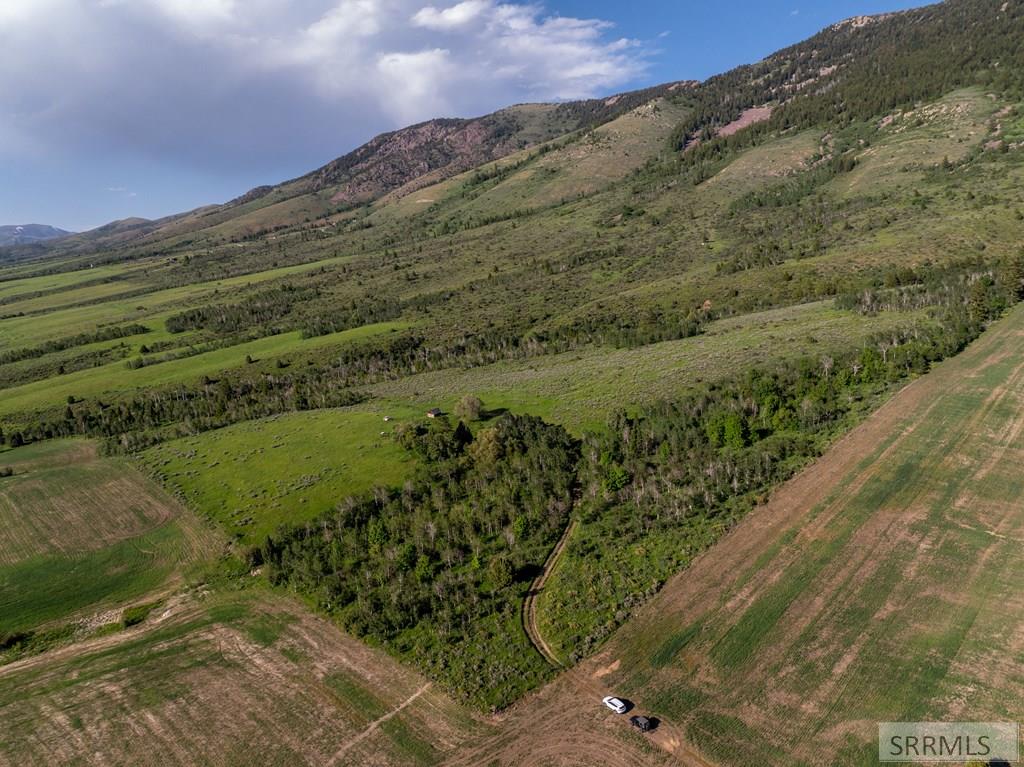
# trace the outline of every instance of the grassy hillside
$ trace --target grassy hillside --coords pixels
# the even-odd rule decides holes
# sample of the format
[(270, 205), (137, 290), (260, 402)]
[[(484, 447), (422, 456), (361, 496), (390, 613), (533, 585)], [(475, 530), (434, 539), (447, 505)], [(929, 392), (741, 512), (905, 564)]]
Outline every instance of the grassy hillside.
[(740, 366), (751, 366), (779, 359), (797, 359), (806, 355), (833, 353), (851, 343), (863, 342), (869, 336), (897, 328), (916, 320), (927, 325), (927, 317), (891, 314), (874, 318), (873, 323), (863, 323), (855, 313), (835, 309), (827, 302), (805, 304), (714, 321), (701, 336), (622, 349), (588, 349), (463, 369), (450, 369), (419, 374), (375, 385), (371, 392), (389, 402), (418, 404), (424, 408), (439, 405), (451, 410), (466, 392), (480, 396), (488, 407), (535, 413), (578, 434), (601, 428), (615, 409), (648, 404), (669, 398), (681, 391), (727, 377)]

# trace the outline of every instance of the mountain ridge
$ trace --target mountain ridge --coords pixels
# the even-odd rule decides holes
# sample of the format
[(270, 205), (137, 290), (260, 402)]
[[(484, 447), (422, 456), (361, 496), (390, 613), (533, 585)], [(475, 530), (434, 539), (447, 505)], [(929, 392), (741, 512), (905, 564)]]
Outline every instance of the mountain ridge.
[(23, 224), (21, 225), (0, 225), (0, 246), (28, 244), (69, 236), (76, 233), (44, 224)]
[[(4, 250), (5, 260), (88, 254), (104, 250), (130, 255), (171, 250), (203, 241), (213, 245), (236, 243), (285, 230), (317, 225), (354, 225), (373, 207), (386, 200), (423, 189), (535, 147), (549, 148), (553, 141), (579, 136), (661, 98), (689, 108), (665, 143), (678, 165), (698, 169), (700, 178), (730, 150), (756, 142), (769, 133), (823, 121), (840, 124), (915, 103), (969, 82), (962, 74), (972, 67), (994, 85), (1012, 76), (1013, 66), (990, 66), (992, 61), (1011, 62), (1016, 55), (993, 29), (1017, 21), (1020, 7), (995, 0), (951, 0), (908, 10), (853, 17), (828, 26), (807, 39), (770, 54), (757, 63), (742, 65), (703, 81), (679, 80), (600, 98), (555, 104), (517, 104), (474, 118), (437, 118), (379, 134), (364, 144), (303, 175), (279, 183), (258, 186), (225, 203), (209, 205), (149, 221), (118, 222), (47, 245), (38, 243)], [(929, 51), (947, 45), (954, 30), (964, 41), (956, 56), (957, 76), (929, 74)], [(876, 54), (892, 60), (884, 87), (874, 82), (870, 64)], [(990, 47), (988, 37), (1000, 38)]]

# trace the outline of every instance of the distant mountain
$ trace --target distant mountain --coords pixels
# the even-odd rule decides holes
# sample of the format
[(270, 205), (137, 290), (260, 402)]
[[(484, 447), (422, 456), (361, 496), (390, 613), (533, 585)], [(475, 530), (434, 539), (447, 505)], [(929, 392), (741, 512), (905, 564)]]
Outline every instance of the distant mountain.
[[(696, 87), (696, 81), (674, 82), (602, 98), (552, 104), (539, 103), (514, 105), (477, 118), (438, 118), (382, 134), (358, 148), (305, 175), (279, 184), (259, 186), (224, 204), (207, 206), (156, 220), (128, 219), (103, 226), (60, 243), (57, 250), (65, 254), (151, 244), (159, 240), (171, 245), (196, 241), (197, 232), (231, 225), (232, 236), (251, 236), (293, 225), (304, 219), (316, 219), (373, 203), (390, 194), (407, 194), (529, 147), (533, 147), (577, 131), (598, 127), (672, 92)], [(31, 257), (45, 255), (33, 250)]]
[(330, 191), (332, 203), (357, 204), (369, 202), (396, 190), (413, 191), (530, 146), (537, 145), (574, 131), (602, 124), (667, 93), (679, 84), (667, 84), (604, 98), (556, 104), (519, 104), (479, 118), (465, 119), (435, 119), (378, 136), (355, 150), (300, 178), (277, 187), (258, 188), (239, 199), (246, 201), (281, 188), (291, 194)]
[[(695, 185), (717, 172), (726, 157), (773, 134), (823, 126), (841, 127), (908, 110), (961, 86), (976, 85), (991, 91), (1024, 90), (1018, 83), (1021, 56), (1017, 31), (1022, 19), (1020, 4), (1003, 0), (952, 0), (897, 13), (853, 17), (753, 64), (741, 66), (701, 82), (678, 81), (602, 98), (554, 104), (519, 104), (476, 118), (439, 118), (388, 132), (304, 175), (276, 184), (259, 186), (223, 204), (210, 205), (153, 220), (128, 219), (56, 241), (18, 240), (31, 243), (0, 254), (4, 260), (102, 254), (109, 259), (250, 242), (305, 228), (341, 228), (376, 224), (367, 217), (397, 200), (431, 189), (406, 210), (425, 214), (446, 189), (437, 185), (469, 171), (483, 169), (478, 178), (497, 182), (514, 171), (489, 166), (513, 155), (521, 165), (516, 188), (497, 203), (498, 191), (481, 200), (465, 220), (482, 220), (540, 203), (550, 204), (588, 194), (620, 181), (649, 162), (666, 166), (665, 172), (695, 171)], [(535, 149), (532, 160), (523, 152)]]
[(24, 225), (10, 225), (0, 226), (0, 247), (4, 246), (30, 244), (67, 236), (74, 233), (51, 226), (36, 224), (28, 224)]

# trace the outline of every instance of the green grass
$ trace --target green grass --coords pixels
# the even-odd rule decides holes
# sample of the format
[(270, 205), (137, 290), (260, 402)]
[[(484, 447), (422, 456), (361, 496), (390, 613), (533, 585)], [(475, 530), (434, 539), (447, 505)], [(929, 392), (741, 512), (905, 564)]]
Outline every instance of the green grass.
[(105, 282), (78, 287), (73, 286), (61, 291), (40, 296), (28, 297), (2, 305), (3, 314), (25, 313), (30, 314), (46, 311), (58, 311), (63, 308), (73, 306), (98, 303), (125, 294), (147, 289), (147, 282), (135, 280)]
[[(26, 296), (39, 292), (60, 291), (68, 290), (81, 283), (114, 278), (120, 278), (142, 270), (147, 267), (134, 267), (121, 264), (114, 264), (30, 277), (24, 277), (0, 281), (0, 300)], [(0, 313), (7, 314), (6, 307)], [(6, 275), (14, 270), (5, 271)]]
[(335, 673), (325, 677), (324, 681), (339, 698), (351, 706), (354, 714), (362, 718), (366, 725), (387, 713), (387, 707), (375, 694), (351, 675), (346, 673)]
[(667, 666), (674, 661), (680, 651), (694, 639), (701, 630), (701, 623), (694, 623), (667, 638), (654, 654), (650, 655), (650, 665), (655, 668), (661, 668)]
[(393, 322), (376, 324), (304, 340), (298, 331), (285, 333), (214, 350), (200, 354), (131, 370), (121, 361), (70, 373), (55, 379), (39, 381), (7, 389), (0, 405), (0, 417), (58, 407), (65, 403), (70, 395), (78, 399), (87, 398), (110, 397), (142, 390), (146, 388), (182, 382), (194, 382), (205, 376), (215, 377), (224, 371), (245, 366), (247, 354), (256, 361), (287, 359), (288, 355), (345, 344), (402, 328), (404, 323)]
[(137, 472), (125, 459), (97, 457), (94, 445), (82, 440), (62, 440), (34, 444), (0, 453), (0, 466), (14, 469), (14, 476), (0, 479), (0, 634), (31, 631), (40, 626), (138, 599), (185, 573), (212, 554), (210, 535), (153, 482)]
[(0, 313), (5, 315), (23, 311), (43, 311), (38, 315), (0, 319), (0, 350), (30, 346), (67, 333), (70, 327), (76, 332), (85, 332), (101, 325), (126, 322), (152, 322), (177, 312), (184, 306), (212, 299), (218, 295), (277, 279), (304, 274), (345, 262), (349, 256), (337, 256), (306, 263), (284, 266), (218, 280), (162, 289), (123, 299), (102, 300), (117, 283), (82, 288), (82, 299), (95, 298), (95, 302), (72, 308), (58, 308), (65, 299), (64, 293), (5, 305)]
[(169, 522), (155, 530), (86, 554), (66, 556), (40, 556), (28, 558), (14, 565), (0, 567), (0, 634), (25, 631), (105, 605), (112, 606), (144, 596), (159, 587), (177, 572), (182, 560), (187, 558), (188, 541), (177, 523)]
[(450, 410), (466, 392), (480, 396), (488, 407), (530, 412), (564, 425), (575, 432), (602, 427), (613, 410), (677, 396), (688, 387), (724, 378), (742, 367), (860, 345), (869, 335), (896, 327), (910, 325), (923, 319), (919, 314), (890, 313), (870, 318), (832, 308), (828, 301), (740, 316), (716, 322), (701, 336), (629, 349), (595, 348), (468, 369), (456, 368), (415, 375), (373, 386), (370, 391), (386, 400), (418, 403), (425, 407), (439, 405)]
[(141, 475), (124, 458), (99, 458), (94, 444), (83, 440), (54, 440), (0, 452), (0, 468), (13, 470), (13, 476), (0, 478), (0, 566), (16, 565), (29, 558), (73, 557), (99, 550), (158, 528), (177, 517), (182, 509), (156, 483)]
[[(282, 415), (240, 424), (159, 445), (144, 452), (141, 459), (193, 508), (219, 523), (228, 533), (250, 543), (258, 543), (280, 524), (306, 521), (331, 508), (347, 496), (369, 490), (376, 486), (399, 486), (414, 469), (414, 461), (390, 436), (396, 425), (423, 416), (410, 407), (374, 408), (326, 410)], [(386, 414), (394, 420), (384, 423)]]

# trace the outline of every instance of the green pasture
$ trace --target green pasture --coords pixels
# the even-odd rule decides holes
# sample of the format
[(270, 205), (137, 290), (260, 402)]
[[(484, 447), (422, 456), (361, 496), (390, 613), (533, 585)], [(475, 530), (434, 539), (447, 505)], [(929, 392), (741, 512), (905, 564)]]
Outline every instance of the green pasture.
[[(83, 306), (45, 310), (64, 300), (53, 295), (4, 305), (2, 313), (6, 315), (20, 311), (23, 304), (40, 314), (0, 320), (0, 351), (9, 349), (35, 345), (48, 339), (67, 335), (70, 329), (77, 333), (86, 332), (102, 325), (117, 323), (153, 321), (154, 315), (168, 316), (195, 302), (211, 299), (219, 294), (285, 277), (307, 273), (348, 260), (350, 256), (339, 256), (301, 264), (291, 265), (214, 281), (197, 283), (159, 290), (128, 298), (103, 301), (99, 295), (96, 301)], [(109, 283), (82, 288), (83, 293), (95, 290), (102, 292), (121, 283)]]
[(397, 487), (415, 470), (414, 460), (391, 438), (396, 425), (423, 417), (422, 411), (403, 406), (374, 405), (286, 414), (240, 424), (159, 445), (145, 451), (140, 458), (165, 484), (201, 514), (215, 521), (230, 534), (248, 543), (258, 543), (281, 524), (302, 522), (330, 509), (350, 495), (367, 491), (376, 486)]
[[(67, 291), (74, 288), (81, 283), (124, 277), (139, 272), (145, 273), (153, 264), (138, 265), (110, 264), (62, 272), (26, 277), (16, 277), (17, 271), (11, 268), (0, 268), (0, 278), (12, 278), (0, 280), (0, 300), (9, 300), (42, 292)], [(7, 314), (6, 307), (0, 313)]]
[(332, 334), (304, 339), (298, 331), (268, 337), (132, 370), (122, 361), (74, 372), (55, 379), (39, 381), (7, 389), (0, 403), (0, 417), (32, 412), (60, 406), (70, 397), (78, 399), (124, 395), (151, 387), (196, 380), (206, 376), (213, 377), (227, 370), (245, 366), (247, 355), (258, 361), (285, 359), (288, 355), (352, 342), (401, 328), (403, 323), (379, 323)]
[(595, 348), (465, 369), (454, 368), (415, 375), (376, 385), (369, 390), (383, 399), (451, 409), (468, 392), (482, 398), (488, 407), (533, 413), (562, 424), (576, 433), (603, 426), (612, 411), (678, 395), (688, 387), (729, 376), (744, 367), (815, 354), (825, 354), (860, 344), (875, 332), (925, 321), (915, 313), (888, 313), (869, 318), (832, 308), (831, 302), (818, 302), (716, 321), (700, 336), (628, 349)]

